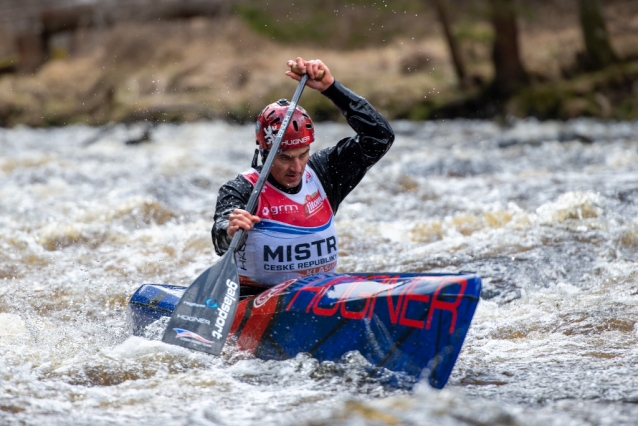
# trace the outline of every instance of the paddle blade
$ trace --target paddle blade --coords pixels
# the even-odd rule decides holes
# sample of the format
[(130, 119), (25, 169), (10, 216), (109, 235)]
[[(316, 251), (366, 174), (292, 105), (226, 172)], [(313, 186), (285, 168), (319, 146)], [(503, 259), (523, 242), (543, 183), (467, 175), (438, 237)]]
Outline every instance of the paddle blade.
[(229, 251), (213, 265), (199, 276), (187, 289), (177, 305), (173, 313), (162, 338), (163, 342), (180, 346), (216, 355), (220, 354), (229, 332), (236, 312), (240, 292), (238, 274), (233, 253)]

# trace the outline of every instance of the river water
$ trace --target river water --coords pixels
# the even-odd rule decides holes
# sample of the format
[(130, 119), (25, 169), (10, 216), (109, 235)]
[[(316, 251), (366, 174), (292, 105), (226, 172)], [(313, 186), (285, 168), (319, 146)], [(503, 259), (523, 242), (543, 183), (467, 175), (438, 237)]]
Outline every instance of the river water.
[[(141, 132), (142, 127), (116, 127), (92, 145), (83, 145), (99, 130), (82, 126), (51, 129), (14, 128), (0, 131), (0, 425), (110, 425), (115, 424), (166, 425), (401, 425), (637, 425), (638, 419), (638, 122), (610, 123), (583, 120), (561, 123), (521, 120), (501, 125), (485, 121), (393, 122), (397, 137), (394, 147), (341, 206), (336, 218), (340, 239), (340, 271), (474, 271), (483, 278), (483, 294), (472, 325), (448, 385), (440, 392), (421, 384), (412, 389), (394, 389), (366, 375), (366, 362), (354, 352), (341, 363), (320, 363), (302, 354), (289, 361), (261, 361), (227, 347), (220, 358), (161, 343), (151, 329), (147, 339), (129, 336), (126, 324), (126, 301), (140, 284), (153, 282), (187, 285), (216, 259), (210, 239), (217, 187), (250, 165), (254, 128), (216, 122), (157, 126), (151, 142), (128, 146), (123, 142)], [(315, 150), (352, 133), (345, 124), (319, 124)]]

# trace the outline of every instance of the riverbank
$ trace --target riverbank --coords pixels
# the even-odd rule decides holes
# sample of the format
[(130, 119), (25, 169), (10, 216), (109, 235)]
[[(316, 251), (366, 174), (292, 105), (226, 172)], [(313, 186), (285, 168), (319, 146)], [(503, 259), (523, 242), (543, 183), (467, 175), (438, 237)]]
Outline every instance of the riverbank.
[[(128, 23), (101, 30), (81, 31), (73, 36), (73, 55), (62, 49), (33, 75), (4, 74), (0, 76), (0, 126), (11, 127), (20, 124), (37, 127), (73, 124), (102, 125), (109, 122), (131, 122), (145, 120), (160, 122), (187, 122), (205, 119), (221, 119), (241, 123), (252, 121), (264, 105), (279, 98), (291, 96), (294, 86), (284, 74), (286, 60), (298, 56), (323, 59), (340, 81), (369, 100), (389, 118), (418, 120), (463, 117), (491, 118), (499, 115), (534, 116), (543, 119), (567, 119), (582, 116), (626, 120), (638, 118), (638, 60), (628, 60), (597, 73), (564, 75), (581, 45), (577, 23), (535, 18), (521, 21), (521, 46), (524, 62), (532, 77), (531, 86), (505, 102), (492, 100), (483, 89), (491, 79), (490, 46), (490, 27), (479, 21), (463, 26), (462, 46), (473, 85), (462, 90), (458, 87), (443, 38), (436, 32), (433, 16), (421, 18), (431, 30), (418, 32), (418, 37), (401, 36), (361, 47), (316, 47), (311, 42), (295, 46), (255, 29), (255, 23), (235, 14), (230, 16), (150, 23)], [(338, 111), (320, 94), (309, 91), (304, 94), (303, 105), (317, 121), (338, 119)], [(614, 44), (622, 57), (638, 57), (630, 35), (614, 34)]]

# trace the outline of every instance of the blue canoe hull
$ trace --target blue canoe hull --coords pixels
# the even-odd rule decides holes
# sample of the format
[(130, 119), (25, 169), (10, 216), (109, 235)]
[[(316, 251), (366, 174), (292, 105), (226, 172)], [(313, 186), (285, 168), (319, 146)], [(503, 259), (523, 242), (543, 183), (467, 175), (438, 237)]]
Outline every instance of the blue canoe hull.
[[(240, 301), (228, 341), (262, 359), (271, 360), (289, 359), (300, 353), (308, 353), (320, 361), (339, 361), (347, 352), (358, 351), (373, 365), (375, 370), (383, 368), (397, 372), (405, 373), (416, 380), (426, 378), (433, 387), (442, 388), (446, 383), (457, 359), (480, 297), (481, 279), (474, 274), (412, 274), (376, 273), (372, 274), (329, 274), (306, 277), (284, 283)], [(129, 320), (133, 335), (143, 335), (145, 327), (164, 316), (169, 316), (186, 288), (161, 284), (147, 284), (140, 287), (129, 301)], [(207, 308), (203, 306), (202, 318)]]

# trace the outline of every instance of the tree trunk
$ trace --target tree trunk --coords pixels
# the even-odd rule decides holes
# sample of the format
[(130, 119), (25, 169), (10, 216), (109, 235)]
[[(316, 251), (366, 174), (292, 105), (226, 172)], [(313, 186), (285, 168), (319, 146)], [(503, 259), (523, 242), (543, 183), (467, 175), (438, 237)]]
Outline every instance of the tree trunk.
[(582, 31), (586, 50), (583, 64), (586, 69), (593, 70), (601, 69), (609, 65), (617, 60), (610, 43), (601, 6), (599, 0), (579, 0), (579, 12)]
[(492, 23), (494, 30), (493, 61), (495, 72), (493, 87), (497, 96), (502, 97), (506, 97), (511, 95), (518, 89), (528, 83), (528, 77), (523, 67), (520, 57), (518, 41), (518, 34), (517, 19), (514, 0), (490, 0)]
[(46, 51), (42, 35), (36, 32), (25, 32), (16, 36), (16, 42), (18, 54), (18, 63), (17, 68), (20, 73), (25, 74), (33, 74), (44, 62), (46, 58)]
[(443, 0), (432, 0), (438, 16), (438, 18), (443, 28), (444, 33), (448, 46), (459, 85), (462, 88), (466, 86), (466, 75), (465, 66), (459, 51), (457, 42), (452, 33), (451, 26)]

